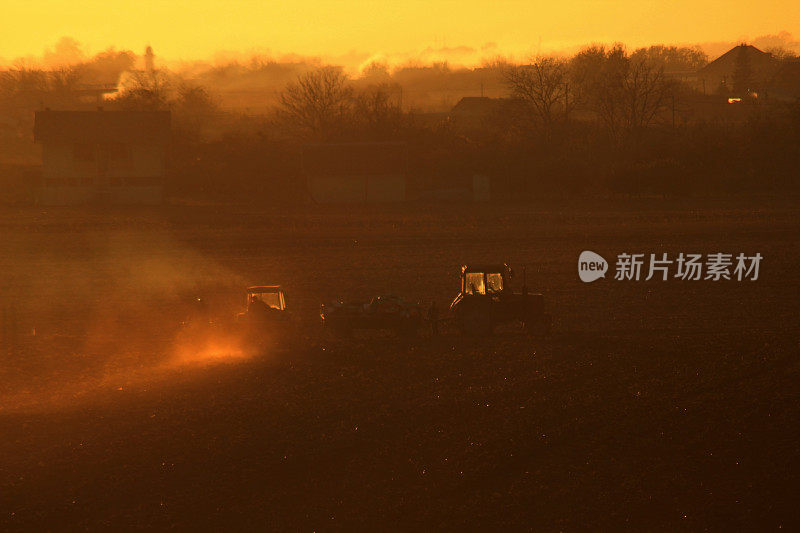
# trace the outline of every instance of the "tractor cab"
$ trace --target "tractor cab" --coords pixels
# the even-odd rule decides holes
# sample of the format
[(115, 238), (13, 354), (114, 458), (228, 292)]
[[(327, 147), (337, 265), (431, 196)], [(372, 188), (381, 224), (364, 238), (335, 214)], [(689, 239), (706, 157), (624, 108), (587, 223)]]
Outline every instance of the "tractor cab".
[(465, 265), (462, 267), (461, 284), (461, 295), (468, 296), (500, 295), (507, 288), (508, 282), (512, 275), (512, 269), (506, 264), (497, 264), (493, 265)]
[(284, 291), (281, 286), (276, 285), (272, 286), (252, 286), (247, 288), (246, 293), (245, 310), (236, 315), (235, 320), (237, 324), (238, 330), (246, 344), (254, 346), (259, 346), (266, 342), (271, 342), (286, 332), (291, 325), (292, 319), (287, 310)]
[(252, 286), (247, 289), (246, 296), (245, 311), (238, 315), (238, 320), (246, 320), (257, 323), (265, 322), (280, 321), (287, 319), (288, 315), (286, 308), (285, 296), (284, 292), (280, 286)]
[(285, 296), (281, 286), (275, 286), (254, 286), (247, 289), (246, 311), (249, 313), (257, 311), (286, 311)]
[(544, 312), (542, 295), (529, 293), (526, 283), (524, 267), (522, 292), (514, 293), (509, 284), (513, 271), (506, 263), (502, 264), (481, 264), (463, 265), (461, 275), (461, 290), (449, 307), (458, 327), (465, 334), (474, 335), (493, 331), (495, 326), (515, 322), (522, 322), (527, 331), (531, 331), (545, 324), (548, 319)]

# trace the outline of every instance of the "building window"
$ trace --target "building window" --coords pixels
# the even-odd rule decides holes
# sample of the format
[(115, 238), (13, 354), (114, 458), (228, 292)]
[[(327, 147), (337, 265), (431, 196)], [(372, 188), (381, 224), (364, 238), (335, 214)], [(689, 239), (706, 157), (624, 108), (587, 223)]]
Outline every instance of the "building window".
[(498, 273), (486, 273), (486, 289), (487, 293), (499, 293), (503, 291), (503, 283), (502, 274)]
[(480, 272), (471, 273), (473, 272), (465, 274), (465, 294), (479, 294), (481, 295), (485, 294), (484, 274)]

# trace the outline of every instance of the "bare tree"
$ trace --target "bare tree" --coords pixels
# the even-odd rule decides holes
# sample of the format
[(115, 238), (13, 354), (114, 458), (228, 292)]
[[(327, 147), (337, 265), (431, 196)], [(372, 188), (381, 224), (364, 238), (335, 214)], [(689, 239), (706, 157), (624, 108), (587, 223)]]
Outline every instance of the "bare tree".
[(66, 66), (49, 70), (33, 69), (21, 66), (0, 73), (0, 96), (10, 97), (51, 93), (52, 94), (66, 95), (74, 92), (82, 81), (84, 72), (82, 66)]
[(0, 72), (0, 94), (9, 97), (13, 96), (45, 91), (47, 88), (48, 81), (46, 72), (40, 69), (32, 68), (20, 63), (13, 68)]
[(388, 83), (391, 79), (391, 74), (387, 63), (378, 61), (372, 61), (362, 69), (361, 78), (369, 81), (373, 83)]
[(646, 48), (639, 48), (630, 54), (630, 60), (642, 59), (652, 66), (657, 67), (663, 67), (666, 72), (694, 72), (708, 63), (708, 56), (698, 47), (684, 47), (660, 45), (653, 45)]
[(397, 98), (400, 88), (386, 84), (379, 84), (367, 88), (359, 92), (354, 99), (352, 115), (353, 125), (360, 133), (374, 140), (384, 140), (396, 137), (402, 128), (403, 120), (403, 114)]
[(46, 93), (48, 86), (48, 80), (47, 73), (39, 69), (32, 68), (19, 62), (15, 67), (5, 71), (0, 71), (0, 113), (8, 117), (12, 117), (17, 121), (26, 121), (28, 117), (32, 116), (31, 110), (39, 108), (42, 102), (42, 95)]
[(121, 82), (122, 90), (115, 100), (121, 108), (131, 110), (144, 110), (151, 111), (168, 109), (170, 105), (170, 97), (172, 86), (166, 75), (159, 71), (148, 72), (142, 71), (129, 72), (128, 77)]
[(301, 136), (323, 140), (329, 139), (341, 129), (351, 111), (353, 91), (346, 76), (338, 67), (323, 67), (300, 76), (296, 82), (290, 83), (280, 97), (278, 116), (290, 130), (296, 130)]
[(540, 120), (548, 135), (557, 117), (566, 111), (567, 70), (565, 61), (551, 57), (537, 57), (528, 65), (511, 66), (506, 69), (505, 80), (510, 89), (512, 96), (524, 101), (531, 109), (536, 117)]
[(595, 113), (609, 128), (614, 135), (618, 128), (619, 109), (622, 100), (621, 95), (623, 91), (622, 84), (627, 66), (627, 60), (623, 46), (618, 44), (608, 49), (603, 46), (591, 46), (584, 49), (572, 57), (569, 64), (573, 106)]
[(765, 49), (765, 51), (770, 54), (776, 59), (780, 61), (797, 59), (798, 56), (796, 52), (790, 49), (780, 46), (776, 46)]
[(217, 103), (215, 99), (204, 86), (180, 81), (177, 86), (175, 99), (170, 102), (170, 106), (173, 113), (173, 128), (184, 141), (197, 142), (207, 138), (212, 131), (219, 131), (214, 128), (219, 125), (220, 116)]
[(616, 45), (609, 49), (599, 46), (590, 47), (581, 51), (573, 57), (570, 66), (570, 74), (574, 90), (574, 101), (585, 109), (595, 113), (606, 127), (611, 137), (618, 141), (635, 132), (651, 126), (657, 119), (660, 113), (666, 109), (672, 97), (672, 85), (664, 76), (663, 67), (648, 59), (647, 54), (639, 53), (634, 58), (628, 57), (622, 45)]
[(204, 86), (185, 83), (181, 83), (177, 89), (177, 97), (175, 101), (177, 111), (188, 114), (205, 114), (212, 113), (217, 111), (217, 105), (214, 99)]
[(74, 91), (81, 83), (83, 76), (83, 69), (77, 66), (69, 66), (52, 69), (48, 74), (48, 89), (57, 94), (68, 94)]
[(664, 76), (663, 67), (655, 67), (642, 60), (634, 60), (629, 63), (626, 75), (623, 79), (623, 96), (624, 100), (623, 113), (624, 123), (628, 132), (632, 132), (644, 129), (652, 125), (655, 121), (659, 113), (666, 110), (671, 94), (671, 87)]

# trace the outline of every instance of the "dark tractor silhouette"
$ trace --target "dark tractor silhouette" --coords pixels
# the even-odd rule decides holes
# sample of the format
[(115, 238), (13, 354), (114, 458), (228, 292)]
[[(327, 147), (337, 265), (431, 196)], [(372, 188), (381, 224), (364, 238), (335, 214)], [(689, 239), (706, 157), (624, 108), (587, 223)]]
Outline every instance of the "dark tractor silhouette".
[(544, 311), (544, 303), (542, 294), (529, 292), (524, 280), (522, 292), (513, 292), (509, 287), (509, 281), (512, 275), (512, 271), (507, 264), (495, 264), (491, 265), (466, 265), (462, 267), (461, 282), (461, 291), (450, 305), (450, 310), (457, 326), (463, 334), (473, 336), (491, 334), (497, 326), (521, 321), (525, 331), (531, 334), (545, 334), (549, 326), (549, 317)]
[(236, 316), (236, 321), (246, 341), (258, 343), (266, 337), (286, 331), (290, 318), (286, 305), (285, 294), (281, 286), (253, 286), (248, 288), (246, 292), (246, 305), (245, 310)]

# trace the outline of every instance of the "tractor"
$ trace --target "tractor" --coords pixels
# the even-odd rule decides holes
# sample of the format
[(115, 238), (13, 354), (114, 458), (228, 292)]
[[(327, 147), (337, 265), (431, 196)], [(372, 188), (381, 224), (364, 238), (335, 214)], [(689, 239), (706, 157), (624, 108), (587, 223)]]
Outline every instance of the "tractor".
[(523, 286), (521, 292), (513, 292), (508, 285), (513, 273), (511, 268), (506, 264), (474, 265), (463, 265), (461, 272), (461, 291), (450, 305), (450, 311), (457, 327), (464, 335), (492, 334), (496, 326), (518, 322), (522, 323), (524, 330), (530, 334), (545, 334), (549, 327), (549, 315), (545, 314), (543, 296), (539, 293), (529, 293), (523, 274)]
[(244, 311), (236, 315), (236, 322), (246, 341), (253, 343), (260, 343), (266, 338), (285, 333), (288, 328), (290, 317), (286, 306), (285, 293), (280, 286), (253, 286), (246, 289), (246, 306)]

